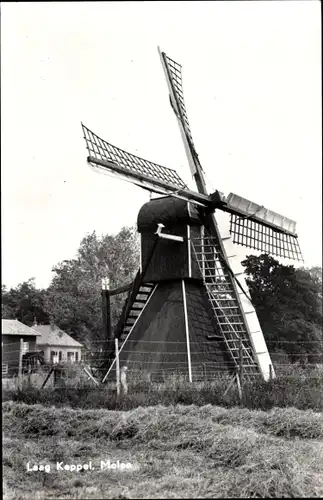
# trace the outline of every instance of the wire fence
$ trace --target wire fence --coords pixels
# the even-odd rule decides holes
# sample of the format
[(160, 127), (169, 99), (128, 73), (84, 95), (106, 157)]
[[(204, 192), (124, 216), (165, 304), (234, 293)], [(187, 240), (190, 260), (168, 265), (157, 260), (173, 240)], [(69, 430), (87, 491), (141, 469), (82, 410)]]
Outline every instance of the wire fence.
[[(102, 378), (91, 372), (90, 366), (81, 362), (77, 364), (78, 370), (71, 371), (67, 370), (59, 370), (58, 374), (53, 374), (48, 378), (49, 372), (41, 370), (30, 374), (15, 375), (9, 378), (3, 378), (2, 383), (3, 389), (11, 390), (15, 390), (19, 389), (24, 390), (29, 387), (43, 389), (45, 384), (47, 388), (64, 389), (69, 388), (74, 389), (91, 388), (89, 389), (101, 388), (115, 388), (117, 383), (115, 373), (111, 373), (105, 384), (101, 383)], [(145, 372), (144, 370), (132, 368), (127, 374), (126, 382), (129, 388), (144, 390), (157, 389), (161, 387), (167, 387), (175, 389), (183, 383), (189, 384), (189, 374), (177, 369), (167, 369)], [(287, 383), (293, 383), (302, 384), (311, 380), (321, 385), (323, 381), (323, 368), (316, 365), (307, 365), (306, 369), (288, 365), (279, 365), (275, 364), (275, 381), (281, 380)], [(217, 368), (216, 370), (211, 370), (206, 373), (202, 370), (193, 370), (192, 387), (198, 387), (202, 384), (219, 385), (223, 387), (223, 391), (227, 387), (232, 377), (224, 367), (221, 371)], [(259, 377), (254, 377), (253, 382), (262, 381), (262, 379), (259, 373)]]
[[(187, 355), (187, 341), (142, 340), (132, 340), (128, 339), (126, 344), (127, 348), (121, 347), (123, 353), (151, 354), (164, 352), (168, 355)], [(271, 355), (276, 356), (291, 356), (294, 352), (299, 356), (322, 356), (323, 352), (323, 340), (299, 341), (290, 340), (274, 341), (267, 340), (268, 350)], [(106, 347), (110, 341), (92, 341), (93, 349), (83, 349), (83, 353), (82, 357), (88, 359), (92, 356), (96, 356), (102, 358), (101, 353), (104, 352)], [(216, 342), (208, 341), (202, 342), (190, 342), (191, 350), (194, 354), (204, 354), (205, 350), (197, 348), (205, 346), (214, 346)], [(20, 353), (20, 349), (18, 343), (10, 343), (2, 346), (2, 351), (3, 355), (11, 355)], [(227, 353), (229, 350), (217, 346), (216, 351), (220, 353)], [(45, 352), (37, 349), (33, 351), (24, 351), (24, 354), (29, 353), (29, 354), (36, 353)], [(51, 350), (58, 352), (62, 349), (60, 346), (52, 346)], [(179, 348), (181, 349), (172, 350), (167, 347), (170, 346)], [(297, 347), (302, 350), (293, 351), (292, 346)], [(95, 347), (96, 344), (100, 346), (100, 350)], [(11, 346), (17, 347), (13, 350)], [(150, 347), (154, 344), (154, 348)], [(274, 349), (270, 348), (274, 345)], [(137, 346), (140, 346), (139, 350)]]
[[(92, 342), (92, 349), (84, 350), (80, 361), (73, 360), (44, 362), (36, 361), (40, 351), (28, 351), (29, 359), (23, 357), (16, 341), (3, 346), (3, 388), (16, 388), (31, 385), (41, 388), (45, 385), (59, 388), (101, 385), (114, 358), (114, 352), (110, 341), (103, 342), (99, 340)], [(141, 340), (129, 340), (120, 349), (120, 369), (127, 365), (127, 383), (135, 385), (142, 382), (156, 383), (167, 383), (171, 378), (180, 381), (189, 381), (187, 341)], [(310, 341), (296, 340), (267, 341), (273, 367), (268, 367), (271, 376), (288, 380), (297, 377), (302, 380), (319, 378), (323, 376), (323, 339)], [(190, 361), (191, 381), (194, 383), (222, 381), (226, 384), (232, 373), (238, 373), (239, 369), (233, 359), (225, 358), (228, 354), (227, 349), (221, 348), (219, 342), (190, 342)], [(106, 381), (115, 384), (117, 377), (115, 366), (110, 371)], [(205, 346), (211, 346), (216, 349), (217, 358), (212, 358), (212, 353), (205, 351)], [(260, 371), (253, 379), (261, 379)], [(55, 352), (59, 350), (59, 346), (55, 346)], [(106, 351), (109, 346), (110, 352)]]
[[(315, 346), (318, 350), (323, 349), (323, 339), (321, 340), (314, 340), (308, 341), (302, 340), (298, 341), (292, 340), (282, 340), (278, 341), (274, 340), (267, 340), (266, 343), (269, 348), (269, 352), (271, 352), (270, 346), (275, 344), (275, 351), (272, 351), (272, 354), (288, 355), (287, 351), (282, 353), (278, 351), (284, 348), (285, 350), (287, 345), (292, 345), (299, 346), (303, 348), (307, 346)], [(187, 345), (187, 341), (175, 341), (153, 340), (133, 340), (127, 339), (127, 345), (131, 346), (135, 344), (137, 345), (144, 346), (153, 344), (167, 346), (165, 345), (181, 346), (183, 349), (182, 353), (187, 353), (186, 347)], [(100, 350), (95, 349), (95, 344), (102, 346), (101, 351), (103, 351), (105, 345), (112, 341), (105, 341), (99, 340), (90, 342), (93, 344), (94, 349), (84, 349), (84, 355), (90, 355), (91, 353), (100, 352)], [(20, 351), (19, 345), (16, 341), (12, 343), (4, 344), (2, 347), (2, 352), (19, 353)], [(198, 342), (190, 341), (190, 346), (196, 345), (199, 346), (207, 345), (208, 346), (212, 345), (211, 341)], [(315, 354), (314, 350), (298, 353), (305, 356)], [(59, 351), (62, 347), (53, 345), (51, 350)], [(132, 348), (123, 349), (124, 352), (132, 352)], [(35, 349), (37, 350), (26, 352), (33, 353), (38, 353), (42, 351)], [(6, 349), (12, 346), (16, 346), (16, 349)], [(193, 350), (196, 352), (205, 352), (203, 351)], [(172, 351), (166, 351), (171, 355)], [(158, 346), (156, 346), (156, 351), (158, 351)], [(178, 351), (173, 351), (176, 353), (181, 353)], [(246, 339), (242, 339), (242, 341), (246, 341)], [(217, 350), (221, 351), (219, 347)]]

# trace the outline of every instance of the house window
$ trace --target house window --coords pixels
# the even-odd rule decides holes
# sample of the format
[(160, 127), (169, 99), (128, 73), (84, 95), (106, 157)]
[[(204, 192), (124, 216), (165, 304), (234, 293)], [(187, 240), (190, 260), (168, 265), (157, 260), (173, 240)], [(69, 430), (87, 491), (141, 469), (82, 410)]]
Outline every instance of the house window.
[(59, 362), (63, 361), (62, 360), (62, 351), (60, 351), (58, 352), (59, 358)]
[(8, 372), (8, 364), (6, 364), (2, 363), (2, 376), (7, 374)]
[(27, 353), (29, 350), (29, 343), (27, 342), (23, 342), (22, 351), (23, 354)]
[(78, 362), (79, 360), (79, 353), (77, 352), (75, 352), (75, 361)]
[(76, 362), (75, 361), (75, 353), (73, 352), (67, 352), (67, 360), (72, 363)]
[(51, 351), (51, 362), (55, 364), (58, 363), (59, 360), (58, 355), (58, 351)]

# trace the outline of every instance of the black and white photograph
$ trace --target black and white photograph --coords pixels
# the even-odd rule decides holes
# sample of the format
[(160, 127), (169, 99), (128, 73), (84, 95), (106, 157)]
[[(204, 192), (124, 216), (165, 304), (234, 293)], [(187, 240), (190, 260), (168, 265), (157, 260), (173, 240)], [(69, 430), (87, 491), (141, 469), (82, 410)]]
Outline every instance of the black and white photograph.
[(322, 161), (321, 3), (315, 0), (239, 1), (151, 1), (1, 2), (1, 40), (2, 418), (3, 496), (5, 500), (235, 498), (323, 498)]

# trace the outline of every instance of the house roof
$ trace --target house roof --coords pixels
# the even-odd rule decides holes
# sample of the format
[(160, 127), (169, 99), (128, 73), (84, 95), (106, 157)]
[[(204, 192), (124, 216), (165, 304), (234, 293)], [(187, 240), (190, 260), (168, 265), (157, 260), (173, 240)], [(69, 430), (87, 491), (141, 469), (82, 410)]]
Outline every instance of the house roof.
[(2, 335), (25, 336), (40, 336), (40, 335), (35, 329), (31, 328), (17, 320), (7, 319), (2, 319)]
[(40, 333), (40, 335), (36, 341), (37, 345), (65, 346), (66, 347), (83, 347), (81, 343), (80, 343), (75, 340), (65, 332), (56, 326), (48, 325), (34, 325), (33, 327), (36, 331)]

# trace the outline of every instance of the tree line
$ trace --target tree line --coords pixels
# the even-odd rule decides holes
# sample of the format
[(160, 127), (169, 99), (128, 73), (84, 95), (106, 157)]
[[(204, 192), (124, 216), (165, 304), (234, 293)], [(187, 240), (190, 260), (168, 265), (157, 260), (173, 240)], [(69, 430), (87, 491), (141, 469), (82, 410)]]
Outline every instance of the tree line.
[[(110, 281), (110, 288), (116, 288), (133, 280), (138, 269), (139, 253), (139, 242), (138, 235), (134, 227), (123, 227), (118, 234), (99, 236), (94, 232), (85, 236), (80, 243), (75, 258), (60, 262), (52, 268), (54, 275), (47, 289), (37, 289), (34, 277), (9, 290), (2, 284), (2, 318), (18, 320), (31, 327), (35, 319), (39, 325), (53, 323), (89, 348), (97, 346), (104, 337), (102, 322), (101, 295), (101, 279), (108, 277)], [(319, 362), (323, 354), (322, 319), (322, 267), (313, 267), (308, 269), (282, 265), (273, 257), (263, 254), (259, 256), (250, 255), (241, 263), (244, 267), (250, 294), (266, 339), (270, 352), (286, 354), (290, 361), (302, 361)], [(111, 315), (112, 329), (116, 326), (126, 295), (121, 294), (111, 298)]]

